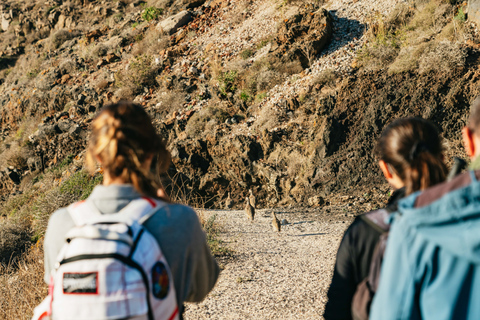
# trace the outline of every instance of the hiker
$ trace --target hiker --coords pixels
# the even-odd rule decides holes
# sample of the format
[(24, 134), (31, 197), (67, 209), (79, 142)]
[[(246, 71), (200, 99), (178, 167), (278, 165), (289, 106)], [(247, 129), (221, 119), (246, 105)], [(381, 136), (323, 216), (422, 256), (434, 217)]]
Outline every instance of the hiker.
[[(385, 128), (380, 137), (375, 150), (378, 158), (381, 171), (391, 187), (395, 190), (389, 199), (386, 208), (366, 213), (357, 217), (346, 231), (338, 249), (333, 278), (327, 295), (328, 299), (323, 317), (327, 320), (338, 319), (352, 319), (352, 300), (358, 288), (366, 285), (370, 291), (371, 284), (366, 283), (375, 249), (381, 236), (388, 232), (389, 226), (384, 221), (391, 213), (395, 211), (399, 200), (405, 196), (419, 190), (423, 190), (432, 185), (441, 182), (445, 179), (446, 168), (442, 160), (442, 152), (441, 139), (434, 125), (429, 121), (419, 118), (403, 118), (394, 121)], [(367, 319), (370, 303), (367, 298), (363, 303)]]
[(459, 175), (451, 180), (405, 198), (398, 204), (398, 212), (392, 216), (392, 225), (382, 267), (379, 287), (372, 304), (371, 319), (480, 319), (480, 181), (480, 98), (471, 105), (470, 115), (467, 125), (462, 131), (465, 148), (468, 155), (472, 160), (469, 171)]
[[(142, 107), (133, 103), (122, 101), (103, 108), (93, 122), (90, 140), (86, 155), (86, 164), (92, 173), (99, 163), (103, 170), (103, 184), (96, 186), (86, 201), (77, 203), (67, 208), (58, 209), (50, 218), (46, 232), (44, 245), (45, 257), (45, 281), (52, 286), (63, 286), (64, 294), (66, 289), (78, 299), (88, 299), (88, 293), (98, 291), (97, 274), (92, 276), (95, 281), (74, 283), (80, 278), (79, 274), (69, 275), (69, 279), (63, 278), (63, 283), (50, 283), (50, 279), (58, 265), (59, 253), (64, 245), (67, 234), (75, 227), (82, 224), (76, 222), (107, 221), (117, 216), (141, 216), (146, 220), (139, 224), (152, 236), (153, 242), (159, 246), (166, 263), (157, 263), (144, 273), (152, 280), (150, 284), (154, 297), (149, 300), (164, 299), (167, 294), (169, 281), (173, 280), (174, 298), (178, 307), (179, 318), (182, 318), (185, 301), (196, 302), (202, 301), (214, 286), (219, 274), (219, 268), (208, 247), (205, 234), (193, 209), (187, 206), (171, 203), (152, 172), (151, 165), (155, 156), (158, 174), (165, 172), (170, 165), (170, 154), (161, 138), (157, 134), (149, 117)], [(152, 247), (141, 248), (137, 247), (135, 252), (140, 251), (138, 259), (148, 259), (153, 252)], [(108, 312), (115, 312), (123, 306), (122, 302), (94, 319), (113, 318)], [(127, 309), (141, 309), (134, 301), (127, 301)], [(137, 319), (134, 315), (127, 314), (114, 318)], [(119, 277), (111, 282), (117, 282), (130, 280)], [(145, 300), (145, 296), (141, 296), (138, 301)], [(88, 271), (89, 265), (85, 264), (84, 269)], [(126, 261), (132, 266), (136, 262)], [(143, 216), (141, 210), (149, 213)], [(53, 300), (55, 313), (55, 294)], [(170, 315), (161, 317), (168, 319)]]

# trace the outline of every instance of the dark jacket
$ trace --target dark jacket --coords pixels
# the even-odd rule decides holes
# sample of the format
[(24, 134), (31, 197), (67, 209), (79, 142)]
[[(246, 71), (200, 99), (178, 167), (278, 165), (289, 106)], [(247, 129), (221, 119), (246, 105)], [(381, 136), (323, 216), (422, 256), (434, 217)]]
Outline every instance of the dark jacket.
[[(324, 313), (325, 320), (347, 320), (352, 319), (351, 312), (351, 305), (353, 296), (359, 283), (366, 278), (368, 274), (373, 253), (376, 245), (382, 232), (373, 226), (360, 216), (358, 216), (346, 231), (339, 247), (336, 260), (333, 278), (327, 295), (328, 299)], [(394, 192), (390, 198), (385, 209), (390, 213), (396, 210), (397, 203), (405, 194), (404, 187)]]
[(430, 188), (421, 193), (416, 193), (400, 201), (398, 207), (398, 212), (391, 216), (393, 221), (382, 267), (379, 287), (372, 304), (371, 319), (375, 320), (430, 319), (440, 320), (445, 319), (480, 319), (480, 181), (479, 183), (480, 171), (463, 173), (450, 181)]

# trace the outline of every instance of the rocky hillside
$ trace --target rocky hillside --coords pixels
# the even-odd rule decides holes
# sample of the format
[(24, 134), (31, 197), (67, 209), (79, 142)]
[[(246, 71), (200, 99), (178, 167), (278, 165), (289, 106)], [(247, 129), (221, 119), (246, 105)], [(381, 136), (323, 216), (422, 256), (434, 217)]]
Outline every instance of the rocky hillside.
[(61, 168), (53, 177), (57, 185), (82, 168), (83, 151), (88, 140), (89, 125), (98, 109), (108, 103), (129, 99), (142, 104), (151, 115), (160, 133), (167, 139), (174, 160), (167, 177), (163, 177), (168, 190), (178, 198), (184, 197), (209, 207), (219, 207), (230, 190), (238, 207), (250, 188), (259, 196), (261, 206), (303, 205), (320, 206), (338, 194), (351, 196), (362, 203), (376, 194), (385, 194), (388, 189), (379, 174), (372, 151), (377, 137), (385, 125), (399, 116), (417, 115), (433, 120), (443, 132), (447, 157), (461, 153), (459, 129), (464, 125), (469, 104), (478, 94), (479, 71), (477, 28), (467, 17), (463, 4), (455, 1), (347, 0), (314, 1), (272, 0), (160, 0), (154, 1), (130, 0), (108, 1), (80, 0), (63, 1), (5, 0), (0, 6), (0, 190), (4, 205), (28, 190), (46, 191), (47, 185), (45, 172)]

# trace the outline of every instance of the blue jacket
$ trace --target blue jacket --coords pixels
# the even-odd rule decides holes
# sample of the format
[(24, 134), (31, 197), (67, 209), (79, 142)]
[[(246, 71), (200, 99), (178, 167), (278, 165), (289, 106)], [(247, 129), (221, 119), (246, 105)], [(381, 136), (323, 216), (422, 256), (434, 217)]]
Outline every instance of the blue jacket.
[[(397, 213), (393, 215), (393, 224), (390, 232), (384, 260), (382, 266), (379, 288), (375, 295), (371, 310), (371, 319), (376, 320), (403, 319), (430, 319), (434, 320), (451, 319), (480, 319), (480, 183), (471, 170), (449, 182), (436, 186), (421, 193), (416, 193), (400, 201)], [(480, 170), (475, 174), (480, 177)]]

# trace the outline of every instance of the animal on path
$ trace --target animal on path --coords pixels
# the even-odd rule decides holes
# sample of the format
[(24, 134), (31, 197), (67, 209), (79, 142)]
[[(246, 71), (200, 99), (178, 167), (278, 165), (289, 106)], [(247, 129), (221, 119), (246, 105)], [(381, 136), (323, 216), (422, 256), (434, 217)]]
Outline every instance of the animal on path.
[(252, 221), (254, 220), (255, 210), (255, 209), (250, 203), (249, 197), (246, 197), (246, 201), (245, 212), (248, 218)]
[(272, 211), (272, 225), (275, 231), (280, 232), (281, 228), (281, 224), (274, 211)]
[(249, 189), (249, 195), (250, 203), (255, 209), (256, 207), (256, 198), (253, 194), (253, 193), (252, 189)]
[(233, 200), (231, 198), (230, 192), (228, 192), (228, 196), (226, 200), (225, 201), (225, 208), (227, 209), (231, 209), (233, 206)]

